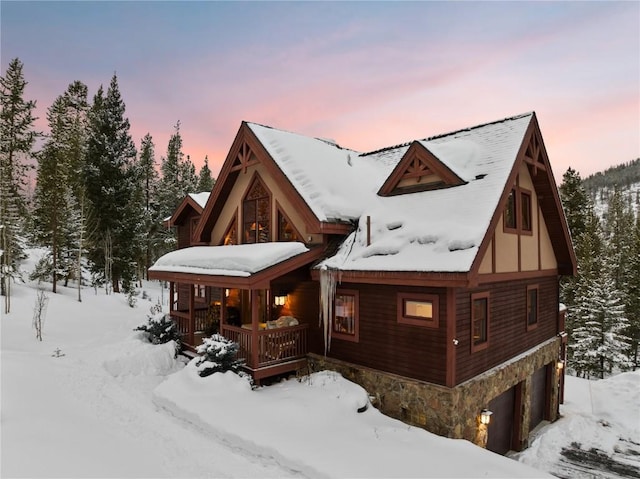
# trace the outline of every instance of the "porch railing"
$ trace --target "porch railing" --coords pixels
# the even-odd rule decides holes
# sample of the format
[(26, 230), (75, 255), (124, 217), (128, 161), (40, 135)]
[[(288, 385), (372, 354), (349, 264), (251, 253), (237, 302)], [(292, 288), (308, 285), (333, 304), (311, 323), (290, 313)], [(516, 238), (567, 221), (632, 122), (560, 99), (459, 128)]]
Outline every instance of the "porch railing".
[(255, 369), (280, 363), (287, 361), (304, 357), (307, 352), (307, 338), (308, 324), (302, 324), (296, 326), (262, 330), (258, 331), (258, 363), (254, 364), (252, 345), (252, 331), (248, 329), (226, 325), (222, 325), (222, 335), (239, 344), (238, 358), (245, 360), (248, 366)]
[(183, 338), (183, 342), (192, 346), (197, 346), (194, 344), (194, 334), (196, 333), (205, 331), (209, 325), (208, 310), (205, 308), (194, 310), (194, 329), (192, 330), (189, 323), (190, 323), (189, 311), (183, 311), (175, 310), (171, 311), (171, 316)]

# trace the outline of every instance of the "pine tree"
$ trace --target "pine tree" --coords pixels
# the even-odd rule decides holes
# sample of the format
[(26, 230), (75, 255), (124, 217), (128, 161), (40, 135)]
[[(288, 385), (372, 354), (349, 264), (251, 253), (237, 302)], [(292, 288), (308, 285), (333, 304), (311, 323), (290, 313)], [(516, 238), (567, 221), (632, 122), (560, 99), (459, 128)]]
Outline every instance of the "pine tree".
[(38, 156), (37, 184), (34, 199), (33, 228), (35, 240), (40, 244), (50, 248), (50, 267), (46, 269), (52, 280), (52, 291), (56, 292), (58, 278), (64, 278), (66, 287), (68, 280), (77, 274), (76, 264), (78, 225), (76, 220), (78, 205), (77, 196), (81, 194), (82, 186), (80, 174), (83, 168), (86, 133), (86, 86), (77, 81), (69, 85), (65, 93), (57, 98), (49, 109), (47, 115), (50, 133), (43, 149)]
[(209, 157), (205, 156), (204, 163), (200, 170), (199, 174), (197, 190), (199, 192), (211, 192), (216, 181), (213, 179), (211, 171), (208, 165), (208, 158)]
[(10, 62), (4, 77), (0, 77), (0, 252), (0, 294), (5, 297), (5, 313), (10, 312), (10, 280), (16, 273), (16, 262), (23, 254), (19, 232), (24, 230), (23, 220), (25, 211), (25, 202), (23, 193), (28, 165), (25, 161), (30, 157), (37, 134), (34, 129), (35, 118), (32, 113), (36, 105), (35, 101), (24, 100), (24, 91), (27, 84), (23, 75), (23, 65), (17, 57)]
[(631, 233), (630, 246), (630, 255), (626, 291), (626, 315), (629, 320), (629, 329), (627, 335), (631, 340), (631, 347), (630, 356), (633, 363), (633, 370), (640, 368), (639, 346), (640, 340), (640, 214), (636, 214), (635, 225)]
[(605, 256), (602, 271), (592, 281), (584, 285), (582, 300), (577, 310), (579, 325), (575, 327), (573, 334), (573, 344), (570, 349), (571, 353), (571, 365), (579, 374), (588, 377), (596, 377), (603, 378), (612, 372), (628, 370), (631, 364), (628, 354), (630, 346), (630, 341), (626, 334), (628, 330), (628, 321), (624, 312), (624, 305), (620, 292), (616, 289), (611, 264)]
[(119, 292), (120, 279), (127, 283), (135, 276), (135, 262), (138, 245), (133, 243), (139, 233), (141, 217), (136, 198), (136, 174), (133, 163), (136, 155), (135, 147), (129, 133), (129, 121), (124, 117), (125, 105), (121, 97), (115, 73), (106, 94), (99, 88), (89, 112), (89, 134), (88, 138), (85, 174), (86, 195), (91, 205), (93, 220), (93, 236), (89, 254), (94, 274), (103, 270), (105, 282), (111, 281), (114, 292)]
[(197, 185), (197, 177), (195, 173), (195, 168), (189, 157), (185, 159), (182, 150), (182, 139), (180, 133), (180, 122), (178, 121), (175, 127), (175, 132), (169, 140), (166, 157), (162, 159), (161, 170), (162, 175), (159, 192), (159, 204), (160, 212), (163, 218), (170, 217), (175, 209), (188, 193), (196, 191)]
[(162, 229), (162, 219), (159, 213), (158, 198), (159, 176), (156, 169), (155, 158), (155, 147), (151, 136), (148, 132), (142, 140), (140, 148), (140, 157), (138, 163), (140, 186), (142, 191), (143, 211), (143, 227), (145, 238), (144, 258), (141, 262), (143, 272), (145, 272), (155, 258), (155, 247), (159, 241), (158, 234)]
[[(577, 258), (583, 256), (581, 251), (587, 226), (588, 216), (593, 209), (589, 198), (583, 186), (579, 173), (569, 167), (563, 176), (563, 181), (559, 188), (561, 198), (565, 215), (567, 220)], [(570, 307), (575, 304), (575, 293), (577, 277), (563, 277), (561, 280), (561, 301)]]

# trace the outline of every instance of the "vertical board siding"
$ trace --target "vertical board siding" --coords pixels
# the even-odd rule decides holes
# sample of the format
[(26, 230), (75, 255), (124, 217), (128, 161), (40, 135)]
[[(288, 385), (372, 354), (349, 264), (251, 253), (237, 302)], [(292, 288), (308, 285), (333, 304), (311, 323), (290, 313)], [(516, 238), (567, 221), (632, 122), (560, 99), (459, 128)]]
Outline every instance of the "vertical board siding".
[[(556, 335), (557, 331), (558, 305), (558, 282), (556, 277), (544, 277), (534, 279), (510, 281), (486, 285), (470, 290), (459, 290), (456, 297), (457, 338), (459, 342), (456, 351), (456, 384), (461, 383), (535, 346)], [(489, 344), (487, 349), (471, 354), (471, 314), (470, 310), (471, 294), (486, 291), (490, 292), (490, 311)], [(539, 303), (538, 314), (538, 326), (528, 332), (526, 325), (526, 296), (527, 286), (534, 284), (539, 285), (538, 298)]]

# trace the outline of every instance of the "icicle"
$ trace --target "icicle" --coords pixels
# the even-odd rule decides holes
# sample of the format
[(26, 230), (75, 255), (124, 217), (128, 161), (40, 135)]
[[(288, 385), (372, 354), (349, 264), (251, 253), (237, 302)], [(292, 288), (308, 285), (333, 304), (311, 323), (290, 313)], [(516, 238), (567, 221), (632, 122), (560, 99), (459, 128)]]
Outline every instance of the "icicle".
[(330, 349), (331, 337), (331, 324), (333, 316), (333, 308), (335, 296), (338, 272), (334, 269), (330, 269), (324, 266), (319, 270), (320, 280), (320, 325), (323, 329), (323, 333), (325, 350), (325, 356)]

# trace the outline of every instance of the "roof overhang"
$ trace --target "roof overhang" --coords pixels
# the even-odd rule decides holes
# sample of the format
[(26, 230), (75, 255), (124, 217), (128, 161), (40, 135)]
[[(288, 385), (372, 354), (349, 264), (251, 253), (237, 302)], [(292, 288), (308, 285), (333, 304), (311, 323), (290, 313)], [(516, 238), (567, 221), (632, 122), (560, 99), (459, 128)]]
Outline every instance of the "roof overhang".
[[(186, 248), (169, 253), (158, 260), (148, 271), (150, 279), (217, 287), (249, 289), (265, 289), (270, 287), (271, 281), (281, 276), (320, 259), (324, 253), (324, 247), (308, 249), (300, 243), (259, 243), (253, 244), (218, 246), (206, 246)], [(263, 264), (256, 267), (239, 266), (235, 268), (230, 268), (228, 263), (232, 263), (246, 253), (248, 257), (259, 257), (263, 258)], [(273, 245), (299, 245), (303, 247), (290, 247), (275, 253)], [(206, 266), (197, 265), (200, 251), (206, 261)], [(181, 260), (180, 255), (189, 257), (188, 261)]]
[[(472, 284), (468, 273), (464, 272), (431, 272), (409, 271), (370, 271), (338, 270), (339, 280), (342, 283), (384, 284), (391, 285), (441, 287), (468, 287)], [(319, 280), (320, 273), (317, 268), (312, 270), (312, 279)]]

